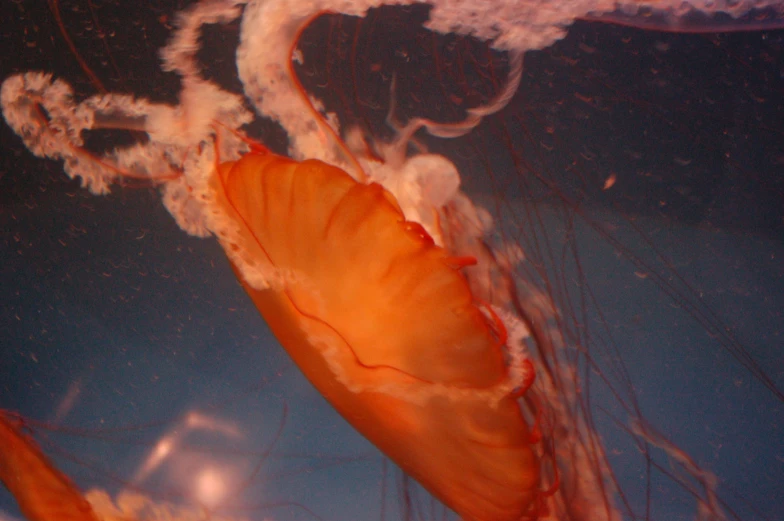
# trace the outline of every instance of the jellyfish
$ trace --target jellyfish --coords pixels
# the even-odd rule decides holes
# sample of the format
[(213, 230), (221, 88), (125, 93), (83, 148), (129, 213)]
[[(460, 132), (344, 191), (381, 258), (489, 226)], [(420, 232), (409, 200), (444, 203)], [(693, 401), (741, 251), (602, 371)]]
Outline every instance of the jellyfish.
[(98, 519), (89, 504), (66, 476), (50, 465), (37, 446), (22, 431), (21, 420), (3, 412), (0, 416), (0, 437), (2, 437), (4, 449), (0, 469), (0, 480), (17, 499), (21, 510), (28, 519), (82, 519), (94, 521)]
[[(550, 507), (562, 517), (587, 517), (580, 500), (589, 496), (584, 487), (595, 487), (605, 502), (595, 508), (609, 518), (615, 515), (617, 497), (611, 471), (601, 460), (605, 459), (600, 440), (587, 423), (592, 418), (579, 416), (583, 386), (568, 384), (567, 374), (584, 383), (589, 376), (581, 374), (577, 363), (547, 357), (556, 352), (568, 359), (570, 351), (554, 351), (560, 341), (557, 332), (567, 331), (558, 314), (568, 313), (549, 302), (563, 288), (547, 287), (543, 292), (531, 286), (510, 293), (505, 275), (516, 256), (535, 258), (535, 252), (518, 251), (503, 241), (503, 249), (483, 250), (490, 223), (485, 212), (472, 206), (472, 219), (452, 221), (457, 211), (438, 214), (438, 218), (427, 221), (433, 212), (421, 212), (421, 194), (432, 195), (431, 186), (421, 181), (431, 181), (422, 174), (430, 163), (416, 163), (429, 156), (447, 174), (435, 186), (454, 184), (450, 162), (439, 161), (438, 155), (424, 152), (423, 139), (432, 147), (432, 140), (421, 134), (431, 132), (441, 139), (459, 139), (460, 133), (472, 133), (493, 108), (500, 107), (501, 114), (508, 100), (502, 93), (509, 87), (515, 92), (514, 58), (495, 57), (507, 69), (494, 80), (496, 89), (480, 107), (447, 124), (434, 118), (421, 118), (410, 126), (394, 123), (395, 111), (389, 111), (393, 139), (368, 145), (343, 145), (336, 139), (338, 115), (329, 115), (318, 100), (303, 99), (291, 84), (300, 75), (291, 76), (290, 59), (300, 59), (293, 44), (317, 12), (329, 10), (330, 6), (319, 6), (299, 12), (283, 12), (287, 18), (273, 18), (280, 13), (274, 4), (254, 3), (243, 10), (243, 31), (246, 32), (238, 55), (242, 57), (239, 71), (246, 94), (260, 112), (280, 122), (289, 137), (289, 154), (297, 159), (317, 158), (337, 165), (360, 179), (364, 175), (388, 183), (388, 189), (399, 200), (397, 193), (414, 192), (413, 203), (398, 203), (408, 211), (407, 217), (417, 215), (425, 235), (441, 243), (449, 241), (458, 249), (466, 248), (478, 260), (478, 268), (463, 267), (470, 281), (504, 323), (513, 323), (515, 314), (528, 319), (546, 354), (536, 370), (537, 381), (530, 393), (523, 393), (521, 400), (531, 413), (530, 424), (544, 427), (544, 438), (556, 448), (549, 448), (546, 442), (535, 446), (542, 451), (544, 472), (550, 472), (549, 481), (561, 480), (553, 500), (562, 498), (567, 505)], [(200, 76), (194, 55), (176, 53), (176, 44), (164, 54), (167, 65), (183, 74), (183, 87), (179, 107), (126, 98), (121, 109), (119, 97), (80, 105), (101, 117), (93, 118), (92, 126), (124, 126), (149, 133), (149, 142), (100, 160), (77, 143), (66, 152), (66, 168), (84, 180), (91, 192), (106, 191), (111, 181), (130, 183), (135, 179), (162, 186), (165, 205), (175, 217), (177, 225), (194, 235), (203, 235), (215, 227), (208, 224), (201, 201), (192, 195), (203, 189), (201, 173), (215, 171), (215, 155), (222, 161), (237, 160), (247, 143), (233, 133), (250, 118), (241, 101)], [(689, 460), (649, 424), (633, 420), (626, 428), (634, 440), (643, 440), (647, 451), (653, 444), (662, 448), (708, 491), (696, 503), (713, 515), (722, 508), (715, 504), (710, 474), (688, 464)], [(188, 40), (204, 23), (228, 19), (241, 13), (235, 6), (223, 3), (201, 4), (182, 18), (178, 36)], [(500, 29), (499, 36), (529, 32), (533, 42), (526, 49), (549, 45), (564, 33), (563, 27), (573, 19), (595, 11), (574, 11), (554, 15), (552, 20), (545, 20), (537, 30)], [(584, 475), (571, 474), (564, 462), (554, 463), (547, 451), (565, 450), (557, 454), (571, 454), (575, 468), (592, 470)], [(46, 118), (72, 131), (80, 124), (46, 106)], [(245, 266), (239, 254), (241, 280), (261, 285), (254, 266)], [(439, 30), (438, 13), (434, 8), (429, 27), (436, 33), (461, 30), (452, 23), (444, 23)], [(398, 77), (395, 89), (386, 88), (384, 95), (390, 99), (403, 96), (404, 76)], [(391, 175), (405, 170), (400, 165), (416, 167), (413, 180)], [(476, 29), (471, 29), (479, 40), (486, 40), (496, 28), (485, 26), (490, 33), (483, 33), (478, 20)], [(302, 60), (303, 83), (310, 64), (304, 48)], [(168, 136), (158, 130), (180, 125), (180, 130)], [(33, 84), (24, 87), (28, 99), (37, 92)], [(220, 133), (221, 139), (214, 143), (203, 134)], [(96, 170), (85, 176), (78, 170), (88, 165)], [(466, 227), (480, 230), (479, 238), (465, 232)], [(548, 376), (547, 362), (552, 361), (558, 368)], [(271, 36), (257, 27), (276, 27)], [(498, 48), (507, 49), (503, 38), (497, 39)], [(259, 51), (262, 44), (271, 46), (273, 51)], [(641, 280), (648, 275), (643, 268), (638, 269)], [(349, 14), (364, 14), (365, 6)], [(374, 170), (374, 164), (394, 167)], [(546, 389), (549, 380), (557, 396)], [(197, 173), (189, 179), (180, 172)], [(545, 411), (540, 419), (532, 412)], [(221, 123), (216, 132), (211, 122)], [(563, 467), (565, 470), (560, 476), (555, 469)], [(533, 342), (529, 339), (520, 339), (521, 344)], [(47, 79), (39, 79), (44, 89)]]

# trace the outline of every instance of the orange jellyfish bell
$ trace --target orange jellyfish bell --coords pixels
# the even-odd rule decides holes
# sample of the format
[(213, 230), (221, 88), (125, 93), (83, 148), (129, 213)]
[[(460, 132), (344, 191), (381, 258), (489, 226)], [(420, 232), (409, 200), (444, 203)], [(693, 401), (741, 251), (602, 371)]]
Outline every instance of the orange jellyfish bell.
[(503, 349), (506, 331), (494, 314), (477, 303), (459, 269), (469, 260), (451, 257), (418, 224), (406, 221), (394, 197), (378, 184), (361, 184), (340, 169), (316, 160), (298, 162), (271, 154), (253, 153), (219, 166), (212, 180), (216, 211), (222, 214), (225, 232), (218, 234), (243, 286), (279, 340), (311, 382), (349, 422), (420, 483), (468, 521), (516, 521), (536, 514), (540, 484), (539, 469), (528, 426), (513, 392), (522, 385), (511, 378)]
[(21, 418), (9, 412), (0, 410), (0, 481), (16, 499), (20, 509), (28, 521), (98, 521), (99, 517), (94, 512), (91, 506), (68, 477), (56, 468), (48, 459), (33, 440), (23, 432), (23, 423)]

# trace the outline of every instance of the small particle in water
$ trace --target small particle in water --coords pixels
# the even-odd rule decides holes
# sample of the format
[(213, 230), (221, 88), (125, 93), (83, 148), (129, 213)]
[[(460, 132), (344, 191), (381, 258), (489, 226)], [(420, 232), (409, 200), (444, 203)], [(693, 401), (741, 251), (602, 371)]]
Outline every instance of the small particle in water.
[(610, 175), (605, 179), (603, 187), (603, 190), (607, 190), (614, 186), (617, 180), (617, 177), (615, 173), (610, 173)]

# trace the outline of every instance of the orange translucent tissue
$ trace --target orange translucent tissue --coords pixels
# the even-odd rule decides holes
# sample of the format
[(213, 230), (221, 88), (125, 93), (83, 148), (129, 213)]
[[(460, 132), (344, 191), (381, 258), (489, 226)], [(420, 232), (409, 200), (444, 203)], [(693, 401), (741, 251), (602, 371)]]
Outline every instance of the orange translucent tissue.
[[(530, 432), (513, 393), (507, 388), (508, 370), (502, 349), (506, 334), (502, 323), (475, 300), (460, 270), (466, 259), (454, 259), (416, 224), (406, 221), (394, 197), (378, 184), (360, 184), (340, 169), (315, 160), (299, 162), (271, 154), (252, 153), (235, 162), (221, 164), (212, 182), (217, 205), (236, 226), (233, 234), (220, 236), (222, 245), (232, 259), (240, 281), (279, 340), (311, 382), (349, 422), (406, 471), (468, 521), (516, 521), (535, 514), (539, 484), (539, 462), (531, 447)], [(238, 258), (266, 273), (275, 273), (268, 289), (257, 289), (247, 282), (236, 262)]]
[(10, 413), (0, 410), (0, 480), (16, 499), (20, 509), (28, 521), (99, 521), (89, 503), (68, 477), (54, 467), (31, 438), (22, 431), (22, 420)]

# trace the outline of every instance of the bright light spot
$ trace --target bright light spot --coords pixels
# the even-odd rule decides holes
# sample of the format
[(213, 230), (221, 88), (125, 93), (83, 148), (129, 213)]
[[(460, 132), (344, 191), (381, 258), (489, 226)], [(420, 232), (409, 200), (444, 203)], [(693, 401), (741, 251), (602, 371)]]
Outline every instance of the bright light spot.
[(154, 457), (158, 459), (164, 458), (170, 453), (172, 448), (172, 444), (170, 440), (163, 439), (159, 442), (156, 447), (154, 453)]
[(217, 505), (226, 494), (225, 480), (219, 471), (208, 467), (200, 472), (196, 479), (196, 496), (200, 502), (210, 507)]
[(228, 437), (237, 438), (242, 438), (243, 436), (237, 427), (233, 423), (221, 420), (217, 418), (209, 417), (195, 411), (188, 413), (184, 422), (187, 430), (201, 430), (218, 432)]
[(167, 458), (174, 448), (178, 441), (176, 432), (174, 434), (165, 436), (161, 439), (157, 443), (149, 456), (137, 472), (134, 481), (137, 483), (144, 479), (160, 465), (163, 460)]
[[(237, 424), (191, 410), (158, 439), (138, 469), (133, 479), (133, 484), (140, 485), (155, 472), (163, 471), (166, 481), (178, 483), (191, 490), (191, 496), (202, 505), (215, 508), (225, 501), (239, 469), (223, 469), (202, 450), (192, 451), (191, 448), (203, 449), (211, 444), (216, 436), (222, 439), (244, 439), (245, 435)], [(202, 434), (194, 438), (196, 433)], [(189, 440), (192, 444), (189, 448)]]

